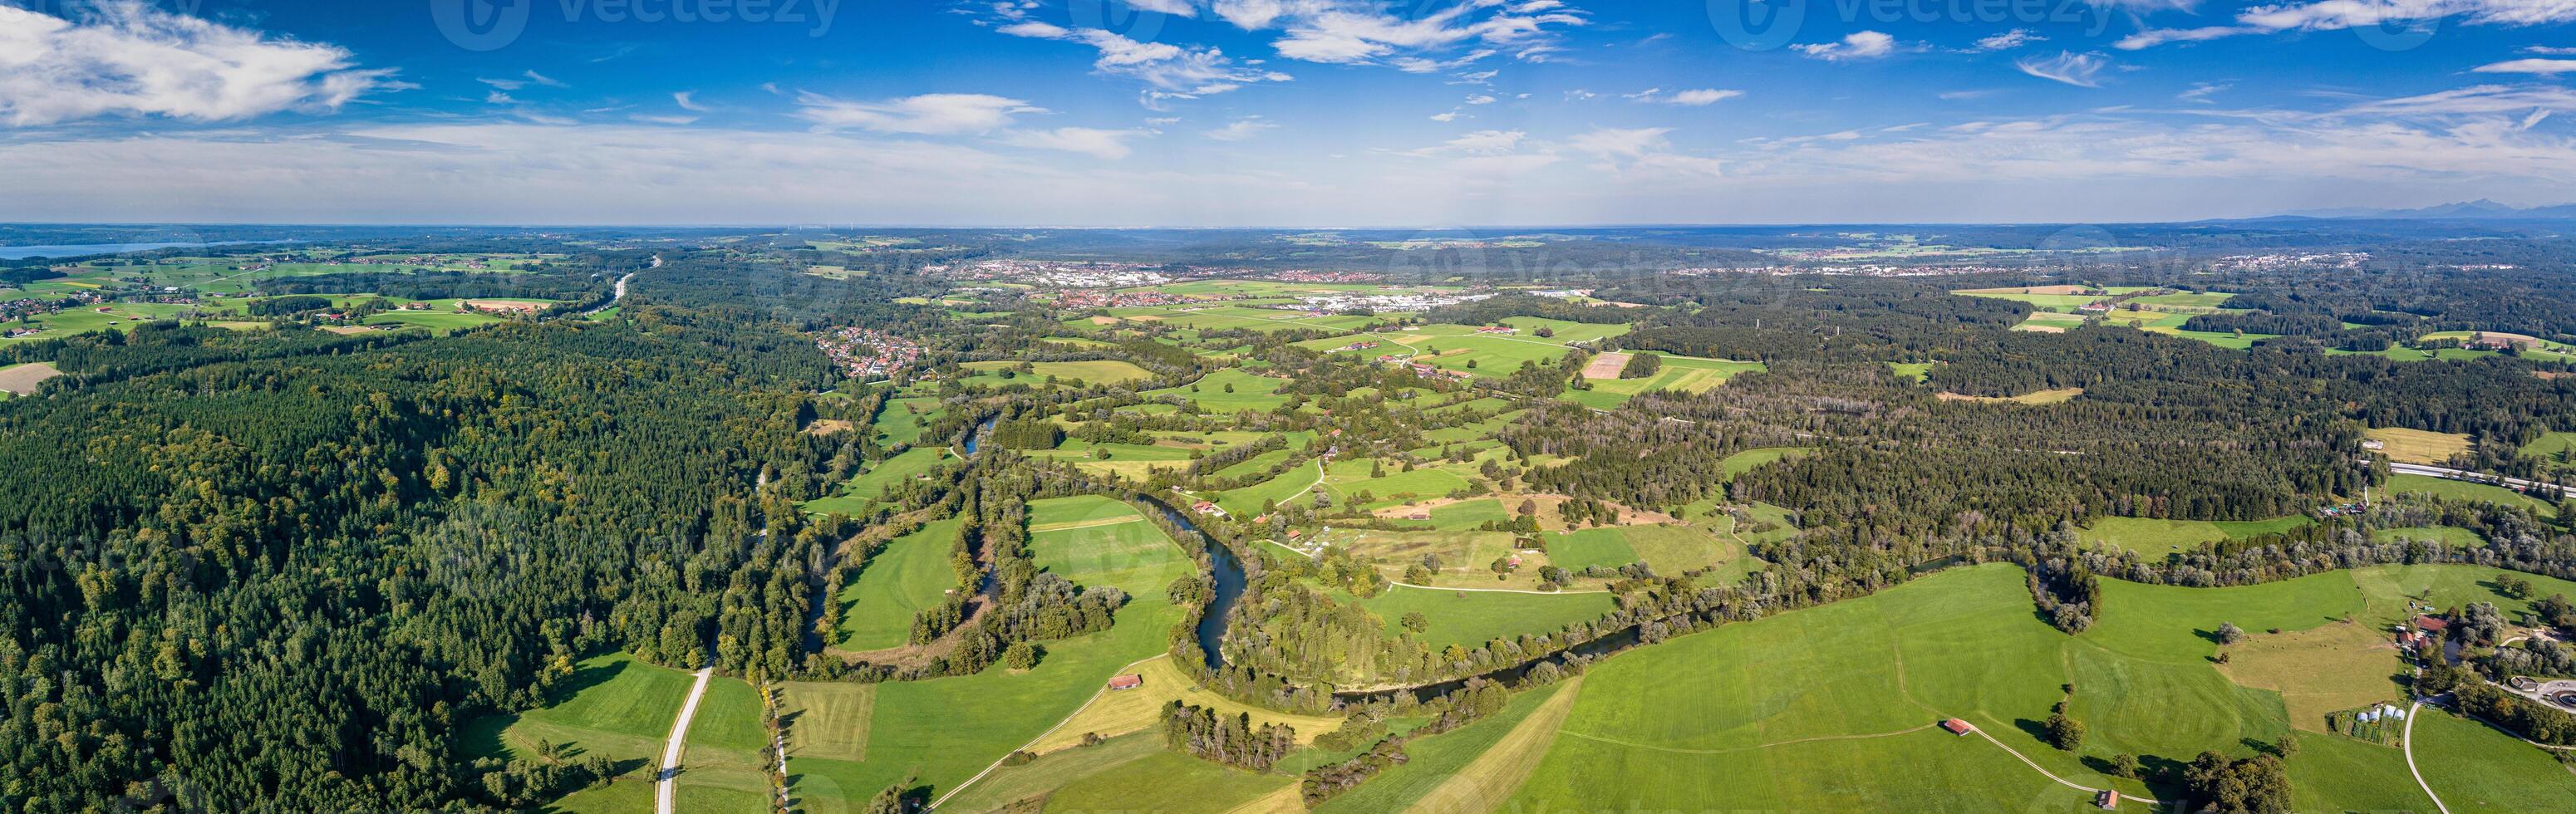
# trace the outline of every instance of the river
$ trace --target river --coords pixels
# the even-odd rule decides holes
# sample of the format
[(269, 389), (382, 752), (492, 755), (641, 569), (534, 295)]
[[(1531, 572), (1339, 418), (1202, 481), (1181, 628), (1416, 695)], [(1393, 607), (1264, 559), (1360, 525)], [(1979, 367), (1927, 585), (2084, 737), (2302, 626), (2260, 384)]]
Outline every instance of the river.
[(1143, 495), (1144, 500), (1159, 509), (1168, 521), (1199, 538), (1207, 552), (1215, 585), (1213, 598), (1196, 626), (1195, 636), (1208, 666), (1212, 671), (1224, 667), (1221, 649), (1228, 617), (1247, 587), (1246, 574), (1238, 557), (1224, 544), (1201, 531), (1187, 514), (1154, 495)]

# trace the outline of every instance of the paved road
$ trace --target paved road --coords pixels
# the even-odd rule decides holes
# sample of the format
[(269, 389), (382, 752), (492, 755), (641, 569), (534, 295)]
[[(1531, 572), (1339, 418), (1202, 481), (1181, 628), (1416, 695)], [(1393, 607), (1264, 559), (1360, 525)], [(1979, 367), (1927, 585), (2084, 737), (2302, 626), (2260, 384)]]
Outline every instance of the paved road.
[(2518, 490), (2526, 490), (2536, 486), (2555, 489), (2554, 485), (2515, 478), (2501, 478), (2460, 470), (2416, 464), (2391, 462), (2391, 471), (2398, 474), (2409, 474), (2493, 484), (2499, 484)]
[(656, 802), (658, 814), (675, 814), (676, 781), (685, 747), (685, 737), (697, 707), (710, 680), (713, 669), (711, 665), (695, 673), (693, 686), (676, 719), (661, 760), (661, 767), (656, 779)]
[(2419, 701), (2410, 705), (2405, 728), (2401, 736), (2403, 742), (2404, 754), (2410, 770), (2419, 786), (2428, 798), (2432, 799), (2441, 814), (2449, 814), (2447, 807), (2437, 796), (2421, 776), (2412, 753), (2412, 729), (2416, 721), (2420, 717), (2421, 703)]

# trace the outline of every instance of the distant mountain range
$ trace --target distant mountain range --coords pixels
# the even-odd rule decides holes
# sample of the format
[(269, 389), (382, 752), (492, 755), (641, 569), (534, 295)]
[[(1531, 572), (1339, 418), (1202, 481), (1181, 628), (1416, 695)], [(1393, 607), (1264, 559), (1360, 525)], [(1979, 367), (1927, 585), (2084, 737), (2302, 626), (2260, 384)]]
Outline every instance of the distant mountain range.
[(2576, 203), (2534, 207), (2518, 207), (2482, 199), (2474, 201), (2453, 203), (2414, 209), (2339, 208), (2292, 212), (2280, 217), (2350, 219), (2485, 220), (2503, 220), (2576, 219)]

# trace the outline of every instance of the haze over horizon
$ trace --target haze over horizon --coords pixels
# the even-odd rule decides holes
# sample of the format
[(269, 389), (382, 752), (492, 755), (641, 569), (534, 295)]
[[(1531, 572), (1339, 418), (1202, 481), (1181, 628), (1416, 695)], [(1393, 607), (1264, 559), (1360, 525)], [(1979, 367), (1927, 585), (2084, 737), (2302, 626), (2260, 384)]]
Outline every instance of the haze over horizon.
[(376, 3), (0, 1), (0, 176), (11, 180), (0, 220), (58, 222), (642, 225), (788, 223), (942, 226), (1432, 228), (1448, 224), (2113, 223), (2261, 217), (2305, 210), (2426, 207), (2487, 198), (2518, 206), (2560, 205), (2576, 182), (2576, 136), (2571, 136), (2576, 6), (2543, 0), (2242, 4), (2123, 0), (2060, 8), (1897, 3), (1653, 4), (1504, 0), (1389, 4), (1351, 0), (1058, 0), (871, 5), (809, 0), (749, 8), (706, 0)]

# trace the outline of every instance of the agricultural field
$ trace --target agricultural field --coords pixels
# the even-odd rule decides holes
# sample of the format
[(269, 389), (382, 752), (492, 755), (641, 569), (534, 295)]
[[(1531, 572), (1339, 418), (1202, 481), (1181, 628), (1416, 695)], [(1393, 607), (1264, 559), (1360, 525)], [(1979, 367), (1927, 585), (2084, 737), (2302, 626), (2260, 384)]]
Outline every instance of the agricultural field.
[(836, 495), (807, 501), (802, 506), (807, 512), (817, 514), (841, 513), (856, 516), (861, 514), (889, 489), (922, 476), (944, 463), (954, 459), (954, 454), (943, 447), (920, 447), (912, 449), (869, 467), (844, 485)]
[(2009, 300), (2026, 303), (2045, 311), (2071, 312), (2080, 307), (2116, 295), (2148, 290), (2141, 287), (2105, 287), (2097, 288), (2073, 285), (2011, 288), (1964, 289), (1951, 291), (1951, 294)]
[(2366, 431), (2367, 437), (2384, 445), (2383, 452), (2393, 461), (2433, 465), (2443, 464), (2455, 455), (2467, 453), (2472, 449), (2472, 439), (2465, 435), (2396, 428), (2373, 428)]
[(0, 395), (3, 399), (9, 395), (26, 395), (35, 393), (42, 382), (62, 374), (51, 363), (35, 362), (4, 367), (0, 367)]
[(1960, 401), (1992, 404), (1999, 403), (2009, 403), (2030, 406), (2043, 406), (2063, 403), (2083, 395), (2083, 388), (2062, 388), (2041, 390), (2015, 396), (1997, 397), (1969, 396), (1946, 392), (1937, 394), (1940, 399), (1947, 401)]

